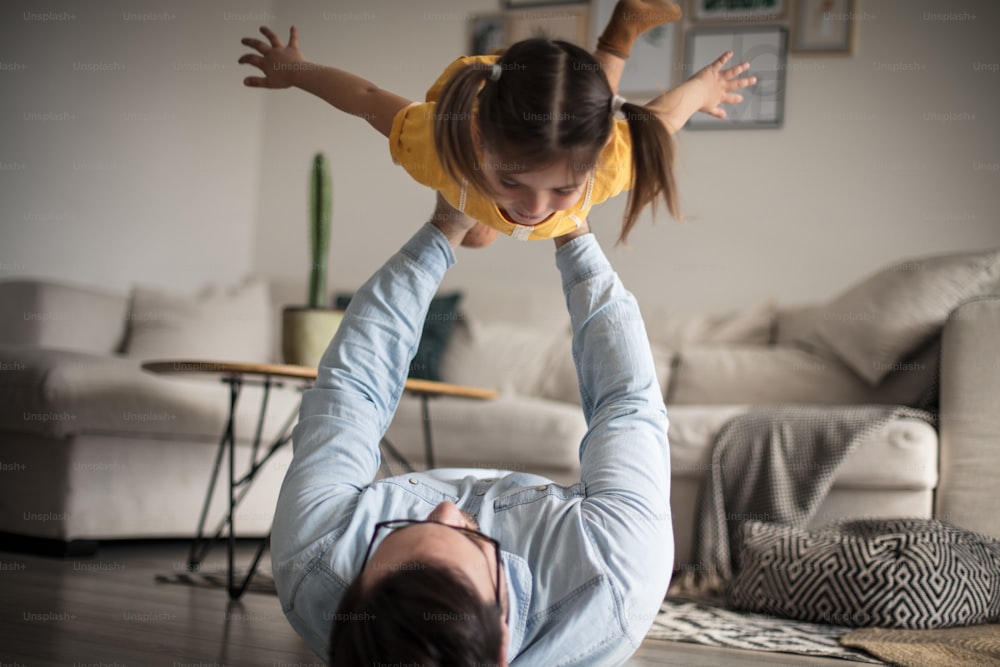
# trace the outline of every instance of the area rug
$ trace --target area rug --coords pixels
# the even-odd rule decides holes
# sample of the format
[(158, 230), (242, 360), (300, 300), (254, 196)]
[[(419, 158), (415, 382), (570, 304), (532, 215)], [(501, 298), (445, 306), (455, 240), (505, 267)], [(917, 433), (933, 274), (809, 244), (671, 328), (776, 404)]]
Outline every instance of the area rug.
[(984, 625), (927, 630), (902, 630), (878, 628), (865, 628), (852, 631), (839, 638), (842, 645), (863, 649), (889, 662), (907, 667), (974, 667), (990, 665), (1000, 665), (1000, 624)]
[(868, 653), (841, 645), (839, 641), (841, 636), (851, 632), (853, 628), (817, 624), (783, 619), (765, 615), (739, 612), (689, 601), (664, 601), (647, 637), (651, 638), (729, 648), (836, 658), (858, 662), (877, 664), (885, 664)]
[[(156, 583), (183, 585), (198, 588), (215, 588), (228, 589), (228, 576), (225, 570), (216, 572), (206, 571), (188, 572), (180, 572), (168, 574), (155, 574)], [(276, 591), (273, 579), (270, 575), (262, 573), (258, 571), (251, 580), (245, 592), (254, 593), (276, 595)], [(238, 586), (245, 576), (245, 572), (234, 572), (235, 581)]]

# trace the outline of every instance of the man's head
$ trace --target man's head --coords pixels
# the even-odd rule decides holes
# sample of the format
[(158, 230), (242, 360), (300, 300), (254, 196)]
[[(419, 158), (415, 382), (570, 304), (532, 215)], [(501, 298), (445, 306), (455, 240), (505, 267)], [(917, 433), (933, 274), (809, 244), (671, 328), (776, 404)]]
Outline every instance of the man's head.
[(427, 665), (464, 664), (505, 664), (507, 595), (496, 542), (478, 532), (474, 518), (461, 512), (453, 502), (443, 502), (423, 521), (385, 522), (376, 529), (362, 571), (344, 593), (331, 630), (330, 661), (332, 665), (359, 665), (376, 663), (415, 662)]

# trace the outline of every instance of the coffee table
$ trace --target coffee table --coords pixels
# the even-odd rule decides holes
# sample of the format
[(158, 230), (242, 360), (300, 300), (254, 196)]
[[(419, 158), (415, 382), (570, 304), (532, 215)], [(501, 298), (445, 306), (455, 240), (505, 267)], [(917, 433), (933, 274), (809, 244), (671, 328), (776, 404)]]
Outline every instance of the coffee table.
[[(198, 569), (214, 543), (220, 539), (223, 531), (228, 525), (227, 554), (227, 590), (231, 600), (239, 599), (246, 590), (269, 543), (269, 535), (260, 541), (248, 571), (241, 583), (235, 583), (234, 560), (236, 533), (234, 514), (260, 468), (291, 439), (291, 429), (297, 416), (298, 407), (289, 415), (275, 439), (261, 455), (263, 431), (271, 389), (294, 381), (301, 391), (311, 386), (318, 374), (315, 368), (285, 364), (259, 363), (190, 359), (144, 361), (142, 368), (150, 372), (167, 375), (204, 375), (217, 378), (229, 385), (230, 391), (228, 415), (214, 463), (208, 489), (199, 519), (197, 532), (189, 551), (188, 568), (193, 571)], [(406, 392), (420, 397), (426, 462), (428, 468), (434, 467), (433, 447), (429, 399), (438, 396), (452, 396), (482, 400), (496, 399), (498, 393), (492, 390), (418, 379), (407, 379), (404, 388)], [(248, 470), (238, 478), (235, 467), (235, 416), (241, 389), (246, 384), (262, 385), (263, 390)], [(228, 511), (211, 538), (206, 538), (205, 526), (223, 459), (228, 452)], [(414, 469), (387, 439), (383, 438), (380, 446), (410, 472)]]

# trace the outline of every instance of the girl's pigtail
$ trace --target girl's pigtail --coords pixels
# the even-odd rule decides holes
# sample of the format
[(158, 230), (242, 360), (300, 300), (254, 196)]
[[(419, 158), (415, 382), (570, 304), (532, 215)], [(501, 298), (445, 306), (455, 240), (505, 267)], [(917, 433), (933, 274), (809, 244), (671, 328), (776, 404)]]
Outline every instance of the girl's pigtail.
[(486, 193), (490, 191), (478, 162), (473, 122), (477, 97), (484, 82), (490, 78), (491, 70), (490, 65), (470, 64), (456, 72), (443, 87), (436, 104), (433, 131), (435, 149), (445, 173), (458, 183), (467, 181), (481, 192)]
[(676, 219), (681, 218), (673, 169), (674, 153), (674, 142), (661, 120), (651, 109), (625, 101), (621, 106), (621, 111), (628, 123), (632, 144), (632, 161), (633, 181), (628, 200), (624, 221), (618, 243), (625, 243), (641, 212), (647, 205), (652, 204), (655, 212), (656, 202), (661, 196), (670, 214)]

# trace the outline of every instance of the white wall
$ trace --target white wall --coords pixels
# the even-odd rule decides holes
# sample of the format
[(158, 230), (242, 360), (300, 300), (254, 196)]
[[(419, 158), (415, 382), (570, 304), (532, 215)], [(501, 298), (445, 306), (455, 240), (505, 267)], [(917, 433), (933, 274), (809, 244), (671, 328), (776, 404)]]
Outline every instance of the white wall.
[[(358, 73), (393, 91), (417, 99), (448, 62), (465, 51), (467, 14), (498, 9), (500, 0), (295, 0), (227, 0), (168, 2), (121, 0), (41, 8), (28, 0), (14, 0), (0, 12), (0, 278), (37, 274), (118, 289), (138, 281), (189, 290), (212, 281), (231, 282), (254, 270), (291, 285), (288, 298), (301, 301), (308, 259), (306, 178), (313, 152), (324, 149), (332, 160), (335, 195), (331, 283), (335, 289), (356, 287), (425, 219), (434, 198), (390, 161), (385, 140), (361, 120), (346, 116), (299, 91), (250, 91), (239, 83), (251, 68), (237, 65), (240, 38), (265, 22), (285, 32), (293, 21), (300, 27), (305, 55)], [(790, 57), (784, 129), (680, 133), (680, 186), (687, 223), (642, 221), (630, 248), (609, 250), (625, 281), (643, 300), (682, 308), (725, 309), (769, 296), (786, 303), (825, 298), (867, 272), (907, 256), (1000, 245), (999, 41), (1000, 9), (988, 0), (859, 0), (859, 46), (854, 58)], [(519, 244), (503, 238), (487, 251), (465, 251), (447, 283), (468, 286), (500, 276), (516, 288), (556, 289), (549, 243)], [(609, 249), (620, 224), (623, 196), (595, 211), (592, 224)], [(944, 12), (968, 20), (939, 20)]]
[[(682, 204), (689, 221), (679, 225), (662, 214), (655, 226), (644, 220), (632, 237), (632, 249), (616, 248), (610, 254), (627, 284), (642, 300), (685, 309), (704, 307), (721, 310), (772, 296), (785, 304), (827, 298), (868, 272), (907, 256), (1000, 245), (1000, 135), (997, 112), (1000, 95), (1000, 44), (995, 37), (1000, 11), (990, 0), (860, 0), (858, 46), (855, 57), (789, 57), (784, 128), (778, 130), (682, 131), (679, 170)], [(312, 151), (326, 150), (332, 159), (335, 196), (331, 280), (335, 289), (355, 287), (425, 219), (434, 198), (390, 162), (385, 140), (360, 119), (348, 117), (299, 91), (267, 91), (260, 229), (254, 264), (260, 271), (292, 282), (305, 280), (306, 176)], [(304, 0), (277, 4), (278, 25), (300, 24), (303, 50), (309, 58), (348, 69), (398, 93), (417, 100), (449, 61), (465, 49), (464, 12), (496, 10), (497, 2), (342, 0), (335, 4)], [(519, 290), (533, 284), (556, 290), (548, 243), (519, 244), (503, 237), (487, 251), (465, 251), (446, 284), (467, 285), (500, 276)], [(625, 202), (622, 196), (592, 213), (593, 228), (609, 248), (615, 239)], [(963, 16), (968, 20), (939, 20), (942, 12)]]
[(268, 17), (265, 0), (167, 3), (115, 0), (90, 3), (41, 3), (19, 0), (5, 2), (0, 13), (0, 191), (0, 278), (25, 275), (44, 276), (122, 291), (134, 281), (189, 291), (213, 281), (234, 282), (251, 270), (256, 228), (256, 189), (259, 177), (263, 100), (245, 93), (239, 83), (238, 38)]
[[(299, 90), (255, 91), (265, 101), (266, 129), (264, 136), (261, 189), (258, 194), (259, 217), (255, 265), (260, 272), (292, 286), (288, 298), (303, 302), (309, 259), (307, 243), (308, 201), (308, 176), (313, 154), (320, 149), (330, 157), (333, 186), (333, 219), (330, 279), (332, 289), (352, 289), (362, 282), (427, 219), (435, 198), (430, 191), (414, 183), (402, 169), (392, 164), (386, 139), (361, 119), (349, 116)], [(298, 26), (301, 50), (309, 60), (346, 69), (409, 99), (420, 99), (447, 64), (465, 52), (466, 18), (471, 13), (497, 10), (499, 0), (424, 0), (405, 2), (394, 0), (339, 0), (335, 3), (318, 0), (303, 0), (295, 2), (274, 2), (275, 26), (285, 39), (290, 25)]]

